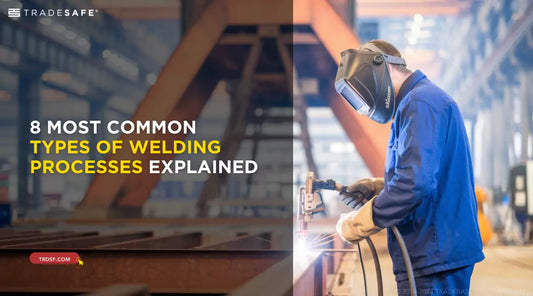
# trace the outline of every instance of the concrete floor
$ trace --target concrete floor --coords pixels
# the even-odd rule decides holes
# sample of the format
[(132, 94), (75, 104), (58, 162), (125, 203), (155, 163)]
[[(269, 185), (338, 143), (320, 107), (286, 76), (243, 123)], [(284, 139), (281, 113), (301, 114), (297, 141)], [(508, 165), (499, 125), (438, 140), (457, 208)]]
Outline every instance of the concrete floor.
[[(484, 248), (486, 259), (476, 265), (472, 278), (470, 295), (478, 296), (512, 296), (533, 295), (533, 245), (525, 246), (512, 246), (490, 245)], [(344, 256), (338, 275), (328, 277), (329, 289), (334, 296), (364, 295), (364, 283), (357, 253), (348, 253)], [(379, 251), (384, 287), (384, 295), (396, 295), (396, 286), (392, 272), (392, 263), (386, 249), (386, 238), (384, 233), (380, 233), (372, 238)], [(377, 295), (377, 285), (374, 265), (366, 244), (363, 243), (363, 259), (367, 276), (368, 295)]]

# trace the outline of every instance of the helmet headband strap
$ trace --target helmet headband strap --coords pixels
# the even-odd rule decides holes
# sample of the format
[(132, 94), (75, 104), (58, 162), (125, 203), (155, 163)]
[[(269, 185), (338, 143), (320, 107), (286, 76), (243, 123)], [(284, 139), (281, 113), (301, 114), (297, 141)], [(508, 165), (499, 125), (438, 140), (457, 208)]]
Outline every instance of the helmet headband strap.
[(384, 56), (388, 63), (397, 65), (401, 65), (406, 66), (406, 63), (404, 59), (400, 57), (396, 56), (388, 55), (386, 54), (376, 46), (375, 45), (371, 43), (366, 43), (361, 49), (363, 50), (367, 50), (373, 52), (382, 54)]

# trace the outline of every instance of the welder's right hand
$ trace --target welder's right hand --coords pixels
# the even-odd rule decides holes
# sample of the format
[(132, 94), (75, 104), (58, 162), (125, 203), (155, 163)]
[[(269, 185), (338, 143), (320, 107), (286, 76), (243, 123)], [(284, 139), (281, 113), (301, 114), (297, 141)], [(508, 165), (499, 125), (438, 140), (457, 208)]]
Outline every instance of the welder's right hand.
[(346, 190), (341, 191), (341, 200), (348, 206), (354, 209), (370, 200), (375, 196), (380, 194), (384, 187), (384, 178), (366, 178), (358, 181), (347, 186)]

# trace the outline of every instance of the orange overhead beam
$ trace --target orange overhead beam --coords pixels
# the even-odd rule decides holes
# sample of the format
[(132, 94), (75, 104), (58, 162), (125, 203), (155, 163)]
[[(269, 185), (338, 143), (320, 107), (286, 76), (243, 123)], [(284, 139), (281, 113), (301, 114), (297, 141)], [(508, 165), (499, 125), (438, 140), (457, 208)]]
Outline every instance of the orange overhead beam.
[[(130, 120), (136, 121), (177, 119), (182, 120), (192, 120), (198, 117), (216, 82), (198, 76), (200, 70), (228, 25), (237, 25), (292, 24), (293, 20), (311, 25), (319, 40), (325, 47), (337, 64), (340, 59), (340, 52), (347, 48), (359, 47), (359, 40), (352, 30), (336, 13), (326, 0), (294, 0), (294, 10), (286, 9), (292, 0), (259, 0), (255, 1), (237, 0), (213, 0), (189, 30), (169, 59), (156, 82), (148, 92)], [(114, 209), (140, 209), (159, 179), (159, 176), (151, 176), (119, 175), (97, 175), (93, 180), (86, 195), (75, 213), (74, 218), (108, 218)], [(344, 100), (340, 99), (331, 85), (325, 93), (331, 107), (372, 173), (377, 176), (382, 175), (383, 171), (389, 126), (378, 124), (365, 117), (358, 115)], [(114, 155), (108, 155), (108, 160), (134, 159), (149, 160), (151, 155), (133, 155), (129, 149), (125, 149)], [(121, 135), (123, 141), (159, 139), (171, 140), (167, 137), (145, 135)]]
[[(384, 168), (388, 138), (390, 131), (390, 124), (380, 124), (375, 122), (364, 116), (358, 114), (345, 100), (341, 99), (336, 92), (333, 83), (326, 92), (327, 100), (346, 133), (355, 146), (369, 169), (374, 176), (382, 176), (384, 173)], [(311, 25), (315, 33), (330, 54), (336, 64), (340, 63), (340, 52), (349, 48), (357, 48), (361, 45), (358, 38), (351, 28), (345, 23), (326, 0), (311, 0), (313, 4), (312, 17)], [(331, 77), (332, 83), (335, 78)]]
[[(288, 25), (292, 24), (293, 15), (291, 9), (287, 9), (288, 7), (292, 7), (292, 0), (255, 0), (251, 1), (247, 0), (226, 0), (227, 6), (228, 24), (233, 25), (248, 25), (246, 24), (261, 25), (269, 24), (280, 25), (286, 24)], [(213, 0), (217, 2), (222, 0)]]
[(306, 0), (293, 0), (293, 24), (308, 24), (311, 22), (312, 10), (312, 1)]
[[(131, 118), (132, 121), (156, 120), (161, 121), (168, 118), (178, 104), (201, 67), (219, 39), (227, 25), (227, 18), (225, 1), (212, 1), (186, 35), (171, 56), (162, 70), (156, 82), (149, 90)], [(74, 214), (74, 217), (82, 218), (86, 216), (107, 218), (109, 209), (117, 200), (123, 196), (123, 186), (131, 175), (115, 174), (107, 174), (105, 175), (96, 175), (88, 189), (87, 193)], [(141, 158), (140, 154), (135, 156), (129, 149), (122, 149), (115, 155), (108, 155), (107, 160), (115, 160), (128, 159), (133, 160)], [(121, 139), (126, 143), (130, 140), (149, 140), (152, 136), (145, 134), (138, 135), (122, 135)]]
[(387, 17), (408, 16), (412, 16), (416, 14), (420, 14), (425, 16), (446, 15), (455, 15), (459, 14), (462, 10), (461, 8), (454, 6), (433, 7), (429, 6), (400, 7), (391, 9), (392, 8), (377, 6), (371, 6), (367, 7), (357, 7), (357, 17)]
[[(226, 0), (229, 8), (228, 15), (231, 24), (274, 24), (291, 23), (291, 11), (286, 9), (292, 3), (292, 24), (309, 24), (311, 7), (309, 0), (256, 0), (252, 1)], [(357, 17), (380, 17), (411, 16), (415, 14), (430, 15), (456, 15), (465, 9), (469, 7), (470, 3), (462, 1), (434, 0), (358, 0), (356, 6)], [(104, 10), (115, 18), (123, 20), (179, 20), (181, 16), (180, 1), (115, 1), (93, 0), (93, 5), (98, 8)], [(331, 2), (343, 5), (347, 0), (328, 0)]]

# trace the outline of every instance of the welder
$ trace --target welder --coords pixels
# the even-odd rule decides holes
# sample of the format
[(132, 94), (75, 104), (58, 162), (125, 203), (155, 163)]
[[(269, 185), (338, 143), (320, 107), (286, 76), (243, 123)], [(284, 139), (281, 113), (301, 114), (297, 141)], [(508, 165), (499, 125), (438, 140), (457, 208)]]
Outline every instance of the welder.
[[(484, 259), (477, 217), (477, 208), (469, 143), (460, 111), (455, 101), (441, 89), (434, 84), (420, 71), (410, 71), (400, 53), (392, 44), (382, 40), (372, 40), (358, 49), (348, 49), (342, 53), (335, 84), (336, 90), (356, 111), (382, 124), (392, 121), (387, 151), (384, 178), (371, 178), (360, 180), (348, 186), (343, 201), (349, 206), (355, 207), (362, 198), (369, 200), (363, 206), (341, 217), (337, 224), (337, 232), (347, 242), (355, 243), (383, 229), (396, 225), (405, 241), (413, 267), (418, 295), (468, 295), (471, 277), (475, 264)], [(398, 241), (388, 229), (388, 248), (391, 256), (399, 295), (410, 295), (406, 269)]]

